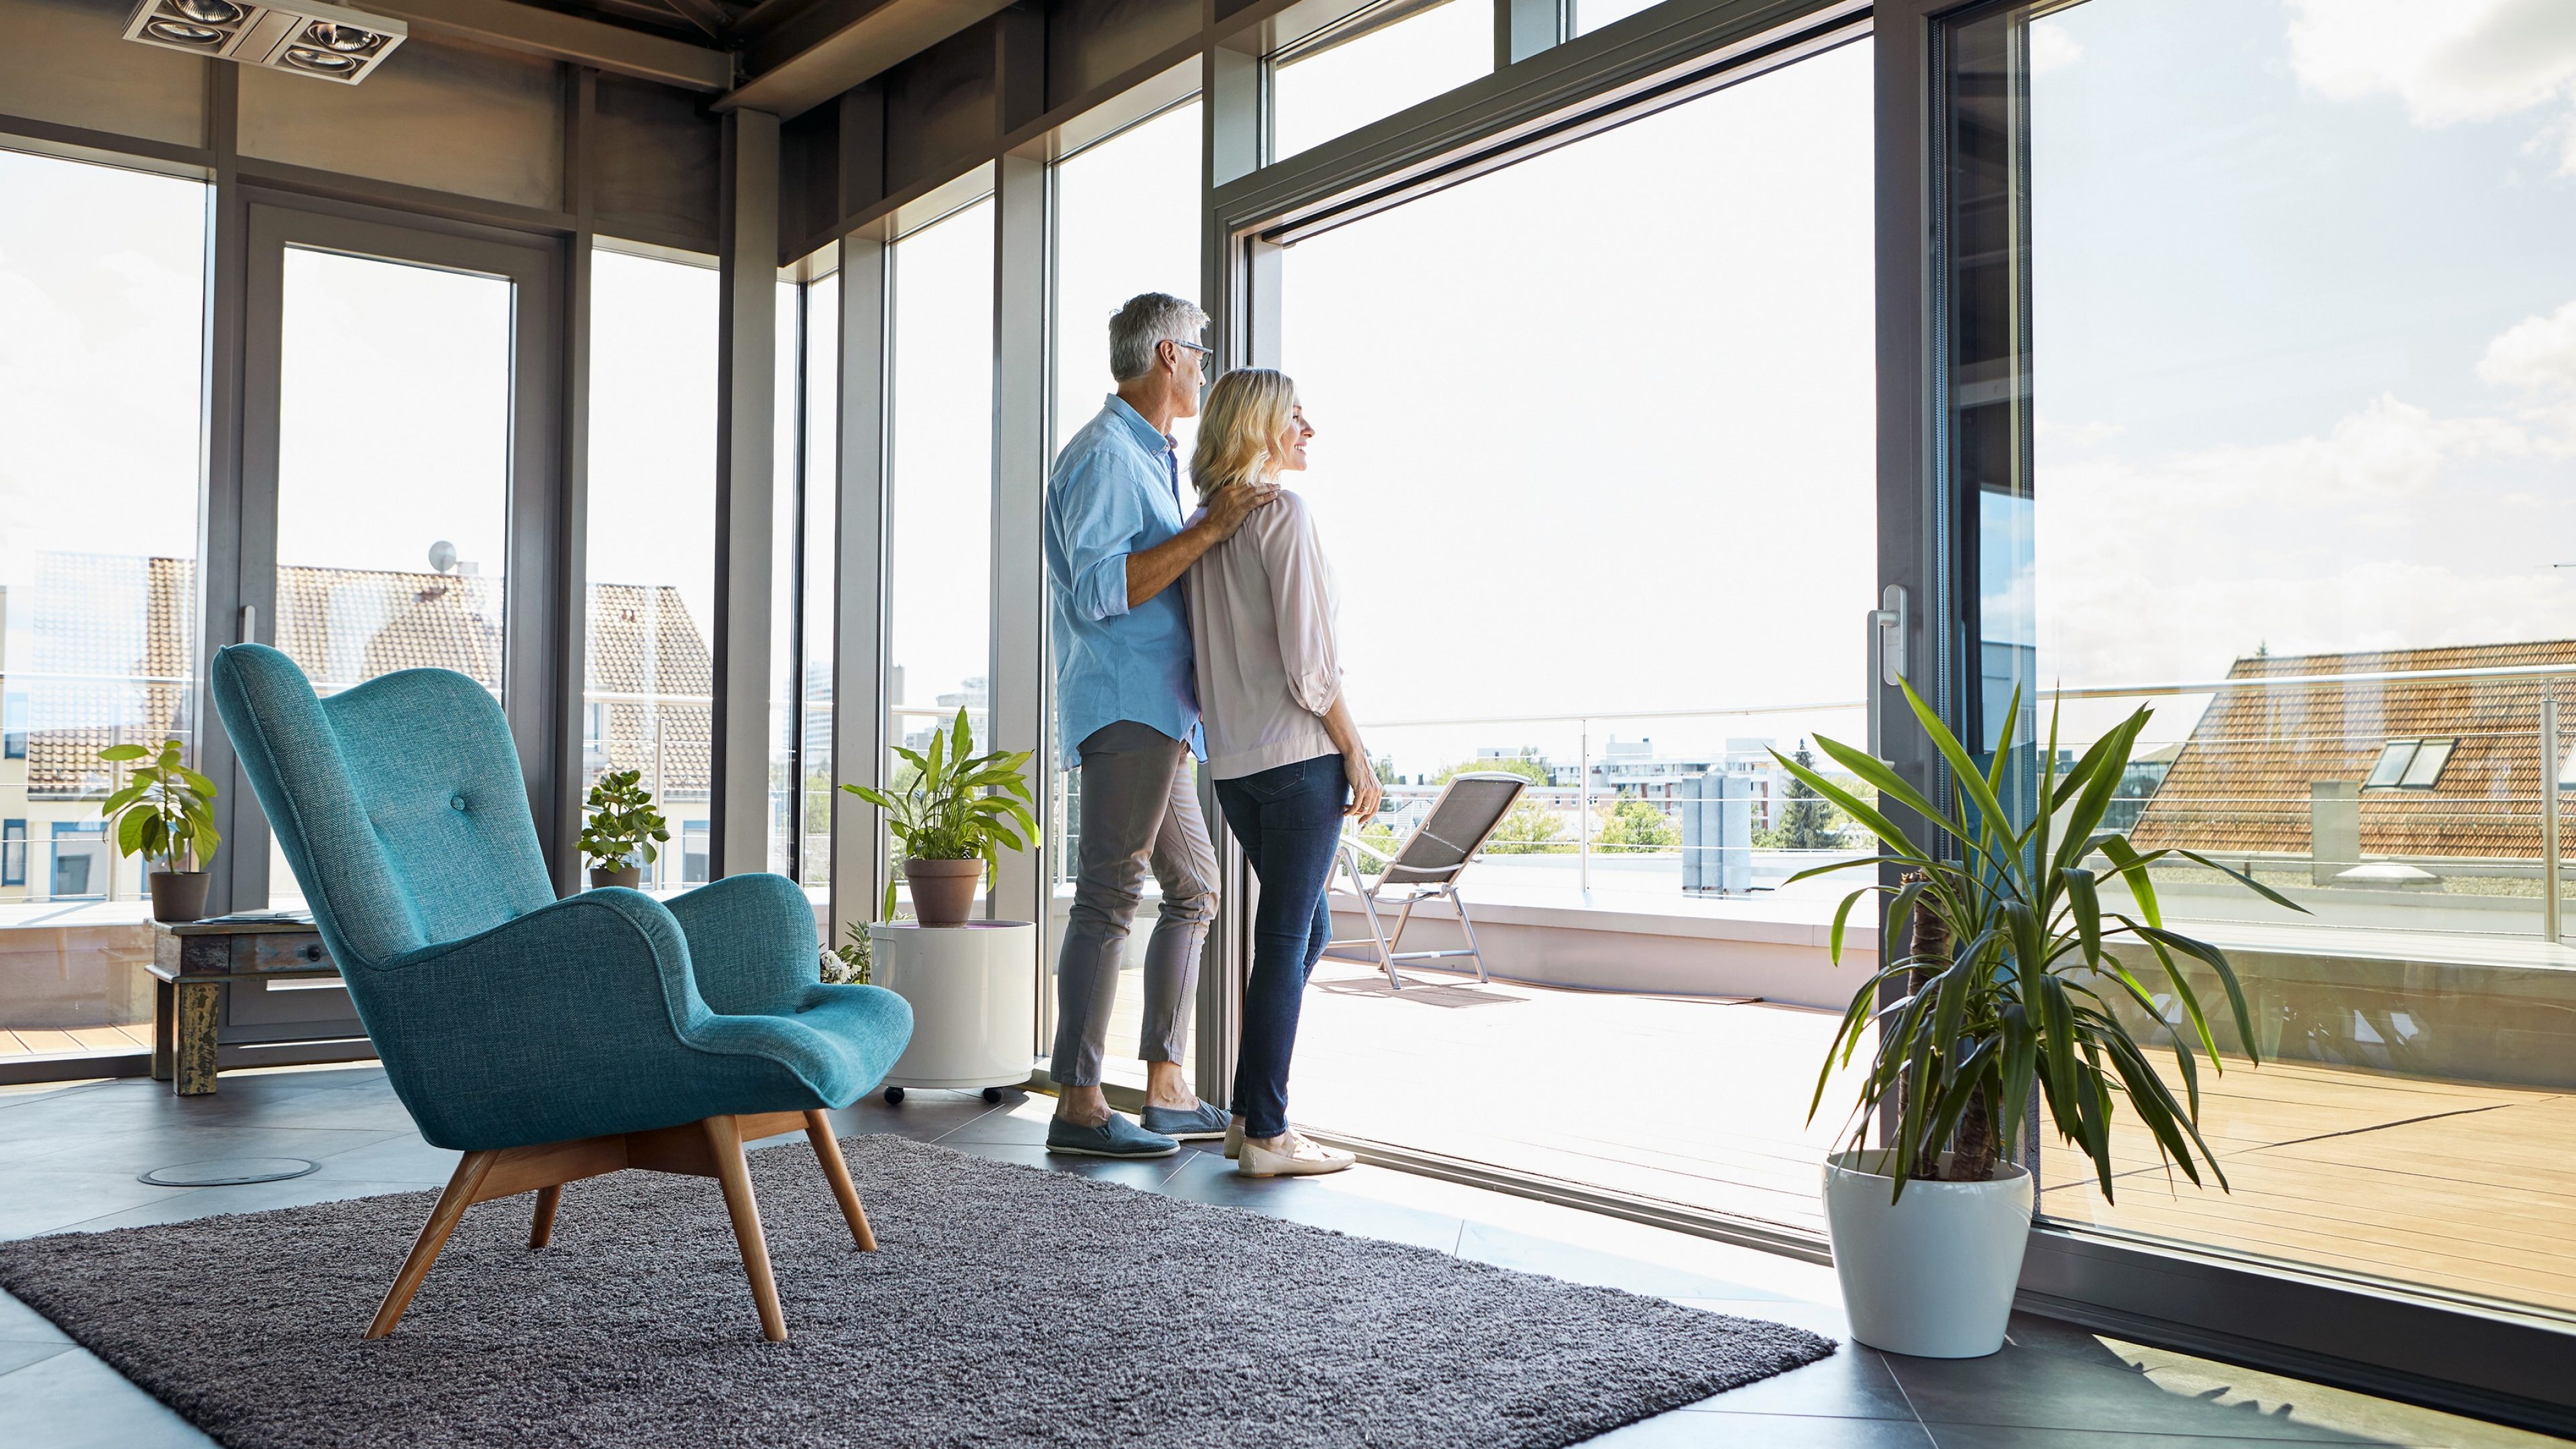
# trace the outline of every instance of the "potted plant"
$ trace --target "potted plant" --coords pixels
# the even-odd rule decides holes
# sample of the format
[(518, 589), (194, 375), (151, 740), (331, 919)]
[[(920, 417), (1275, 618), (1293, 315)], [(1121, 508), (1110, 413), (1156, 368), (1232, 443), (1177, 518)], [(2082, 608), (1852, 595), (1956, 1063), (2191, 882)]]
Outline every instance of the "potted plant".
[[(886, 813), (886, 825), (905, 852), (904, 869), (917, 919), (924, 926), (963, 926), (977, 887), (1003, 847), (1020, 851), (1036, 838), (1032, 792), (1023, 772), (1032, 752), (991, 752), (975, 756), (966, 711), (961, 707), (947, 736), (933, 731), (926, 753), (896, 747), (911, 768), (908, 779), (887, 792), (852, 783), (840, 787)], [(895, 909), (895, 886), (889, 878), (881, 914), (891, 920)]]
[[(2092, 1160), (2106, 1201), (2113, 1195), (2113, 1111), (2122, 1102), (2165, 1158), (2198, 1186), (2203, 1166), (2223, 1190), (2227, 1178), (2198, 1131), (2198, 1056), (2223, 1071), (2211, 1025), (2178, 957), (2204, 963), (2222, 987), (2248, 1062), (2260, 1065), (2245, 996), (2222, 950), (2164, 927), (2148, 867), (2173, 854), (2195, 861), (2292, 910), (2303, 909), (2249, 876), (2186, 850), (2137, 851), (2122, 833), (2097, 830), (2151, 712), (2141, 706), (2060, 775), (2054, 717), (2031, 821), (2015, 830), (2001, 801), (2018, 694), (1989, 769), (1983, 770), (1909, 686), (1905, 696), (1954, 781), (1946, 810), (1866, 752), (1818, 736), (1828, 756), (1929, 827), (1922, 843), (1870, 804), (1798, 761), (1773, 753), (1784, 770), (1868, 829), (1904, 869), (1899, 884), (1862, 887), (1841, 900), (1828, 937), (1838, 964), (1847, 918), (1861, 898), (1884, 893), (1892, 961), (1854, 994), (1831, 1043), (1810, 1107), (1811, 1122), (1833, 1073), (1871, 1043), (1848, 1149), (1828, 1155), (1823, 1189), (1836, 1266), (1855, 1338), (1877, 1348), (1928, 1357), (1980, 1357), (2001, 1347), (2034, 1205), (2030, 1164), (2012, 1161), (2035, 1092), (2057, 1132)], [(2125, 940), (2138, 960), (2151, 955), (2171, 996), (2162, 1004), (2109, 945)], [(2131, 1005), (2169, 1041), (2137, 1041), (2114, 1002)], [(2105, 907), (2103, 873), (2126, 883), (2136, 915)], [(2147, 1053), (2169, 1043), (2183, 1095), (2178, 1098)], [(1880, 857), (1817, 867), (1790, 880), (1883, 863)], [(1863, 1148), (1871, 1123), (1884, 1123), (1877, 1148)], [(1910, 942), (1897, 954), (1898, 927), (1911, 921)]]
[(651, 792), (642, 786), (640, 770), (606, 771), (588, 792), (584, 805), (588, 814), (579, 841), (593, 888), (614, 886), (632, 889), (640, 887), (642, 868), (658, 859), (658, 846), (670, 839), (666, 821), (655, 807)]
[(126, 783), (102, 804), (101, 815), (114, 821), (113, 834), (120, 854), (161, 862), (163, 868), (150, 871), (148, 879), (155, 921), (177, 923), (202, 919), (209, 880), (202, 867), (221, 841), (210, 808), (219, 787), (182, 763), (182, 742), (170, 737), (155, 749), (137, 744), (117, 744), (102, 749), (97, 758), (116, 766), (127, 766)]

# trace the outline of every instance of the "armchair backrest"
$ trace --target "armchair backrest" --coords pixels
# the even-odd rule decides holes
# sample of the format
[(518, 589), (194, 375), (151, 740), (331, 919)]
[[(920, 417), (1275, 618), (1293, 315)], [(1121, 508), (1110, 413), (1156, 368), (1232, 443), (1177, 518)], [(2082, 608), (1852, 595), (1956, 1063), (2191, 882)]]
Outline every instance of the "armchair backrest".
[(556, 900), (536, 835), (512, 738), (497, 701), (477, 682), (452, 670), (414, 669), (386, 675), (322, 700), (289, 656), (266, 646), (240, 643), (216, 653), (210, 675), (218, 713), (330, 949), (343, 964), (379, 964), (408, 951), (477, 934)]
[(1470, 772), (1453, 776), (1422, 823), (1399, 847), (1384, 876), (1387, 884), (1438, 883), (1453, 879), (1486, 842), (1530, 782), (1521, 776), (1502, 772)]

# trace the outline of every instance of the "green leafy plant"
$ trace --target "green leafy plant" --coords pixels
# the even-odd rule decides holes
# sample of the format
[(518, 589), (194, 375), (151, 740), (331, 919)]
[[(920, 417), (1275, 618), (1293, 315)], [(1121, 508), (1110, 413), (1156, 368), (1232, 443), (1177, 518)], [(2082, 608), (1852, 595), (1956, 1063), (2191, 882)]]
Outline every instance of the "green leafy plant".
[[(2035, 1085), (2055, 1130), (2093, 1161), (2105, 1200), (2113, 1198), (2112, 1118), (2120, 1099), (2152, 1135), (2160, 1155), (2198, 1186), (2203, 1163), (2223, 1189), (2227, 1178), (2198, 1131), (2198, 1055), (2223, 1072), (2215, 1036), (2178, 956), (2204, 963), (2220, 983), (2248, 1061), (2260, 1061), (2243, 989), (2222, 950), (2164, 927), (2149, 867), (2173, 854), (2195, 861), (2294, 911), (2304, 909), (2245, 874), (2187, 850), (2137, 851), (2123, 834), (2098, 829), (2151, 712), (2143, 706), (2105, 734), (2061, 776), (2053, 716), (2034, 818), (2015, 831), (2001, 803), (2018, 693), (1991, 765), (1984, 771), (1909, 686), (1905, 696), (1954, 782), (1946, 810), (1867, 752), (1818, 736), (1817, 746), (1888, 801), (1920, 815), (1930, 834), (1920, 843), (1878, 809), (1803, 763), (1772, 752), (1783, 768), (1870, 832), (1904, 868), (1899, 885), (1874, 884), (1846, 895), (1833, 917), (1829, 945), (1838, 964), (1848, 918), (1859, 900), (1884, 894), (1887, 942), (1910, 920), (1910, 944), (1851, 998), (1820, 1073), (1808, 1116), (1812, 1121), (1835, 1069), (1847, 1066), (1876, 1029), (1850, 1144), (1857, 1151), (1883, 1108), (1894, 1121), (1880, 1166), (1900, 1196), (1908, 1180), (1984, 1181), (2019, 1140)], [(2111, 1003), (2117, 996), (2165, 1029), (2184, 1095), (2178, 1100)], [(2108, 946), (2123, 939), (2153, 955), (2171, 989), (2171, 1014)], [(2104, 908), (2095, 857), (2127, 886), (2137, 915)], [(1844, 869), (1880, 867), (1875, 857), (1817, 867), (1790, 877), (1792, 882)]]
[[(990, 752), (975, 756), (966, 710), (959, 709), (950, 734), (932, 733), (926, 753), (898, 746), (896, 751), (913, 769), (890, 793), (852, 783), (840, 787), (886, 813), (886, 825), (909, 858), (983, 861), (988, 869), (997, 867), (1000, 848), (1022, 850), (1038, 838), (1031, 788), (1024, 773), (1032, 752)], [(897, 890), (890, 875), (884, 897), (883, 916), (893, 917)]]
[(163, 869), (174, 873), (199, 869), (221, 842), (210, 807), (219, 787), (182, 763), (183, 745), (176, 739), (165, 739), (157, 749), (137, 744), (111, 745), (99, 751), (100, 761), (131, 767), (123, 772), (127, 782), (102, 804), (101, 815), (115, 822), (113, 831), (120, 854), (163, 862)]
[(586, 820), (577, 845), (593, 869), (610, 870), (649, 865), (658, 858), (658, 847), (670, 839), (667, 822), (657, 809), (651, 792), (642, 785), (640, 769), (605, 772), (589, 791), (585, 800)]
[(1641, 799), (1623, 799), (1615, 801), (1605, 813), (1592, 841), (1596, 848), (1617, 852), (1641, 853), (1678, 847), (1681, 843), (1681, 831), (1656, 803)]
[(854, 922), (848, 926), (844, 945), (823, 947), (819, 964), (821, 979), (826, 984), (869, 984), (872, 967), (872, 950), (870, 938), (864, 925)]

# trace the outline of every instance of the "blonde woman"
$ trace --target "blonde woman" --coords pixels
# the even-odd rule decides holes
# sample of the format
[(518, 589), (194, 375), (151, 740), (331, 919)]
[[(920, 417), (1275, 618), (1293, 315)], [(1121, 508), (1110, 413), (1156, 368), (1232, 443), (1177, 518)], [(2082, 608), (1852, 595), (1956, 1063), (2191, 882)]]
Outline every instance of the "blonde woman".
[[(1286, 1088), (1304, 987), (1331, 934), (1325, 889), (1345, 816), (1374, 817), (1381, 791), (1342, 689), (1336, 637), (1334, 583), (1304, 499), (1281, 490), (1274, 505), (1255, 510), (1231, 537), (1211, 547), (1190, 569), (1188, 591), (1198, 693), (1207, 733), (1206, 762), (1227, 825), (1242, 845), (1260, 886), (1234, 1093), (1240, 1172), (1252, 1176), (1308, 1175), (1342, 1170), (1353, 1158), (1302, 1138), (1285, 1121)], [(1289, 378), (1275, 370), (1245, 369), (1222, 376), (1206, 398), (1192, 463), (1194, 483), (1203, 498), (1233, 484), (1270, 485), (1283, 473), (1304, 471), (1313, 434)]]

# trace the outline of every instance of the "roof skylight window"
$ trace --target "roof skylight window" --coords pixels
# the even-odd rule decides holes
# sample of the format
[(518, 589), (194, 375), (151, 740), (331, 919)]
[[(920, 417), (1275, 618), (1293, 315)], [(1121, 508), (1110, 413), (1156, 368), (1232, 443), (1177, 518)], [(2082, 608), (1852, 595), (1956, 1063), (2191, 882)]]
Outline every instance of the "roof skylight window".
[(2434, 789), (2457, 744), (2457, 737), (2392, 739), (2387, 741), (2363, 784), (2364, 789)]

